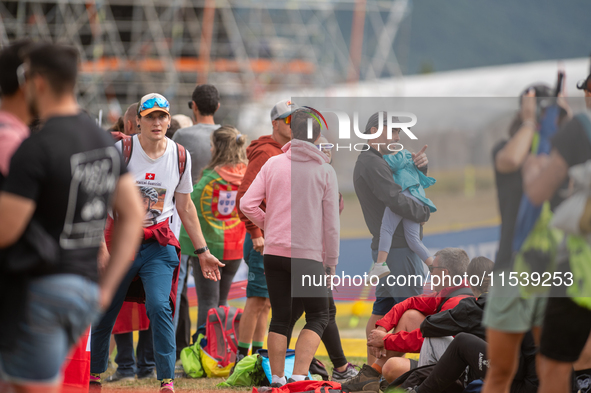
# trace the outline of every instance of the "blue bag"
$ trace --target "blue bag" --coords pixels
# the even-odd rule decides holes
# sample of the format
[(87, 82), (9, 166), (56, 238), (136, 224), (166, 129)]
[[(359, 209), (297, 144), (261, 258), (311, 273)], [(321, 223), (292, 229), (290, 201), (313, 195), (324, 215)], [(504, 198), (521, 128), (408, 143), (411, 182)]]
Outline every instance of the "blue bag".
[[(291, 377), (293, 372), (295, 359), (295, 350), (291, 349), (287, 349), (286, 353), (284, 371), (285, 378), (288, 379)], [(261, 349), (257, 351), (262, 358), (262, 367), (265, 374), (269, 382), (272, 381), (272, 376), (269, 357), (268, 356), (268, 351), (264, 349)], [(308, 371), (308, 378), (312, 379), (311, 375)]]

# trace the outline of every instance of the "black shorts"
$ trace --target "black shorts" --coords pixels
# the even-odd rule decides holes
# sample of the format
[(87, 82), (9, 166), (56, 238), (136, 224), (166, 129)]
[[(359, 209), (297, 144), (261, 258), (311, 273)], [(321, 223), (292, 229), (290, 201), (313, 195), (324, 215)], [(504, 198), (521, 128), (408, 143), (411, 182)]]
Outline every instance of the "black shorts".
[(548, 301), (544, 318), (540, 347), (541, 354), (551, 359), (558, 361), (571, 363), (577, 361), (586, 343), (591, 331), (591, 310), (579, 306), (570, 299), (566, 297), (550, 297)]

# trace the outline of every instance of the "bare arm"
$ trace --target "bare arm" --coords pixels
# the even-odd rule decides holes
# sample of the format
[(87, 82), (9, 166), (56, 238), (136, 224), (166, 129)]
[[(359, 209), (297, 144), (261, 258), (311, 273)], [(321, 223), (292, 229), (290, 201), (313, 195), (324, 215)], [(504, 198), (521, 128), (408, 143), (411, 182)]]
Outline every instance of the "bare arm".
[(532, 141), (536, 131), (536, 126), (535, 115), (536, 109), (535, 92), (532, 90), (522, 97), (522, 105), (521, 118), (523, 122), (521, 126), (517, 132), (496, 155), (494, 164), (497, 171), (501, 173), (511, 173), (520, 169), (530, 152)]
[(0, 192), (0, 248), (5, 248), (12, 245), (21, 237), (31, 218), (36, 208), (36, 204), (33, 200), (14, 194), (7, 192)]
[[(176, 208), (182, 223), (195, 249), (206, 247), (206, 242), (203, 236), (195, 206), (190, 198), (191, 194), (186, 194), (175, 192)], [(219, 268), (225, 266), (214, 256), (208, 250), (198, 256), (201, 267), (203, 276), (214, 281), (221, 279)]]
[(117, 216), (113, 228), (111, 246), (111, 255), (102, 275), (101, 274), (99, 286), (101, 290), (100, 303), (103, 309), (109, 305), (122, 279), (127, 272), (134, 259), (136, 253), (142, 236), (142, 222), (144, 214), (141, 209), (142, 203), (135, 182), (130, 174), (125, 174), (120, 177), (113, 199), (113, 209)]
[(533, 156), (529, 156), (523, 167), (523, 178), (524, 190), (531, 202), (535, 205), (540, 205), (545, 201), (550, 199), (555, 193), (566, 178), (568, 174), (568, 165), (564, 159), (556, 149), (553, 149), (549, 156), (543, 155)]

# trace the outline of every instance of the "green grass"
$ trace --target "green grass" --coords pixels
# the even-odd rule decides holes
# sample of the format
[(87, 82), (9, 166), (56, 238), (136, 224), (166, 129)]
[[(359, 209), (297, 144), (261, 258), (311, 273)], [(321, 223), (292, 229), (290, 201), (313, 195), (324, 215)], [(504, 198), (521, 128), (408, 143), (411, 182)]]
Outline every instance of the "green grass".
[[(178, 392), (194, 393), (208, 391), (224, 392), (243, 391), (252, 391), (252, 387), (218, 388), (215, 386), (226, 379), (224, 378), (202, 378), (198, 379), (182, 378), (175, 379), (175, 390)], [(136, 393), (143, 392), (155, 392), (159, 386), (159, 382), (155, 379), (148, 379), (146, 380), (141, 380), (121, 382), (103, 383), (101, 393), (115, 392), (119, 393), (124, 392), (132, 392)], [(327, 367), (327, 370), (330, 376), (333, 368), (329, 358), (325, 356), (316, 357)], [(365, 362), (365, 358), (352, 357), (354, 358), (347, 358), (349, 362), (360, 366)], [(104, 377), (113, 373), (115, 369), (110, 369), (102, 376)]]

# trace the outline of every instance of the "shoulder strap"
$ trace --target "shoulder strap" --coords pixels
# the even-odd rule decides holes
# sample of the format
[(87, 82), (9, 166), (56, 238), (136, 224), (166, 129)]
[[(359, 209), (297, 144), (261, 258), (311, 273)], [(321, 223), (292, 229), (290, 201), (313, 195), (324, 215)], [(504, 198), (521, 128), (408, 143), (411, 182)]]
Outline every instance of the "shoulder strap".
[(580, 113), (575, 116), (583, 126), (583, 127), (588, 138), (590, 143), (591, 143), (591, 120), (587, 111), (582, 113)]
[(185, 147), (175, 142), (177, 150), (178, 163), (179, 177), (179, 185), (186, 168), (186, 162), (187, 158), (186, 151)]
[(436, 310), (436, 314), (440, 312), (444, 304), (450, 299), (457, 296), (466, 295), (473, 295), (472, 291), (468, 288), (463, 287), (465, 288), (460, 288), (453, 291), (449, 294), (444, 299), (439, 305)]
[(128, 165), (130, 160), (133, 148), (133, 136), (129, 137), (127, 137), (122, 139), (122, 152), (124, 159), (126, 165)]

